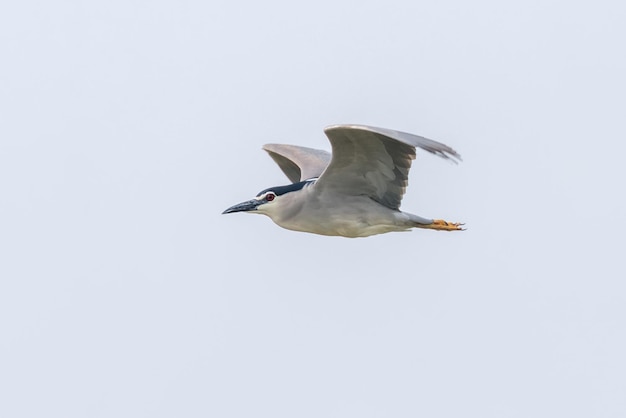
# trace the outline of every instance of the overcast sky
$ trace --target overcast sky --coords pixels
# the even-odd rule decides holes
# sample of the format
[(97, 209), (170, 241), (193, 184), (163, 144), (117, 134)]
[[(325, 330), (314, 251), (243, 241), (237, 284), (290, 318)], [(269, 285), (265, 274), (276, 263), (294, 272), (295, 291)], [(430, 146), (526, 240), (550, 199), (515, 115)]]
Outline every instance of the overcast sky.
[[(626, 3), (612, 1), (359, 1), (116, 1), (101, 2), (55, 1), (13, 1), (0, 6), (0, 407), (1, 417), (272, 417), (497, 417), (626, 417), (626, 275), (624, 246), (626, 105)], [(414, 164), (402, 209), (420, 216), (465, 222), (468, 230), (460, 234), (421, 230), (357, 239), (319, 236), (283, 230), (264, 217), (244, 214), (220, 215), (225, 208), (254, 196), (261, 189), (289, 182), (260, 147), (270, 141), (330, 149), (322, 128), (340, 123), (359, 123), (416, 133), (451, 145), (465, 160), (458, 166), (421, 152)]]

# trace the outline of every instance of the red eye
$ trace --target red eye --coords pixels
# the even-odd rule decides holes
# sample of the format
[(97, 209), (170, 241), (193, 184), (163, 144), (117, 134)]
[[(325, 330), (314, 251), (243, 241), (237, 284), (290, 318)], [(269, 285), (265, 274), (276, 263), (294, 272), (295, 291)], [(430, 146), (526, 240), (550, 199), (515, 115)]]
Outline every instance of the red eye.
[(272, 193), (268, 193), (265, 198), (268, 201), (273, 201), (276, 196)]

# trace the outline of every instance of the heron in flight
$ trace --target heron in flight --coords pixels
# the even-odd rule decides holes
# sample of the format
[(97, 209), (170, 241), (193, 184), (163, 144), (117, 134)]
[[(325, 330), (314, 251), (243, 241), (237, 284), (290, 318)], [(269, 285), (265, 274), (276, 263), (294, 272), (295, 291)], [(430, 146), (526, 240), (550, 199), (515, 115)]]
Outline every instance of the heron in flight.
[(254, 198), (226, 209), (223, 214), (238, 212), (262, 214), (271, 218), (274, 223), (286, 229), (330, 236), (363, 237), (395, 231), (403, 231), (416, 228), (450, 231), (464, 230), (461, 223), (453, 223), (438, 219), (429, 219), (399, 210), (408, 182), (408, 174), (418, 148), (456, 163), (462, 159), (456, 151), (446, 145), (423, 137), (388, 129), (359, 125), (335, 125), (326, 128), (325, 132), (331, 144), (333, 153), (294, 145), (268, 144), (263, 147), (290, 180), (291, 184), (267, 188), (259, 192)]

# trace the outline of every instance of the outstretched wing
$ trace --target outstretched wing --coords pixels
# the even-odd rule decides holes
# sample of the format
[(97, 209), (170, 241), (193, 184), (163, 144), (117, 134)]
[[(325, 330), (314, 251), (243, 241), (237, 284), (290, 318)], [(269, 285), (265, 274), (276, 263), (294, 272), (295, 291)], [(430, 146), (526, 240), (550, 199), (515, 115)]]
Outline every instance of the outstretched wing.
[(262, 147), (278, 165), (289, 179), (293, 183), (320, 176), (322, 172), (326, 169), (331, 159), (331, 153), (324, 151), (300, 146), (280, 144), (267, 144)]
[(411, 134), (380, 128), (357, 125), (336, 125), (325, 128), (325, 132), (332, 146), (332, 158), (329, 165), (316, 182), (315, 187), (320, 194), (326, 191), (347, 195), (366, 195), (378, 202), (392, 209), (398, 209), (408, 184), (408, 175), (417, 147), (444, 158), (454, 161), (461, 160), (460, 155), (450, 147), (435, 141)]

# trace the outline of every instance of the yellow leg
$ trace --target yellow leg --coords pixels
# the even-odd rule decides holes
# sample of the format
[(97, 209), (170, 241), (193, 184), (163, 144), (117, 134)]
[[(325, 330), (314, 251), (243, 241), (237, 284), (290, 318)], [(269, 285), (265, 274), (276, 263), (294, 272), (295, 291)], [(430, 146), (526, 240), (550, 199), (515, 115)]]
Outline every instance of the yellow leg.
[(461, 227), (465, 224), (461, 223), (455, 223), (449, 222), (442, 220), (439, 219), (435, 220), (434, 219), (432, 224), (423, 225), (419, 225), (419, 227), (424, 228), (445, 231), (461, 231), (466, 229)]

